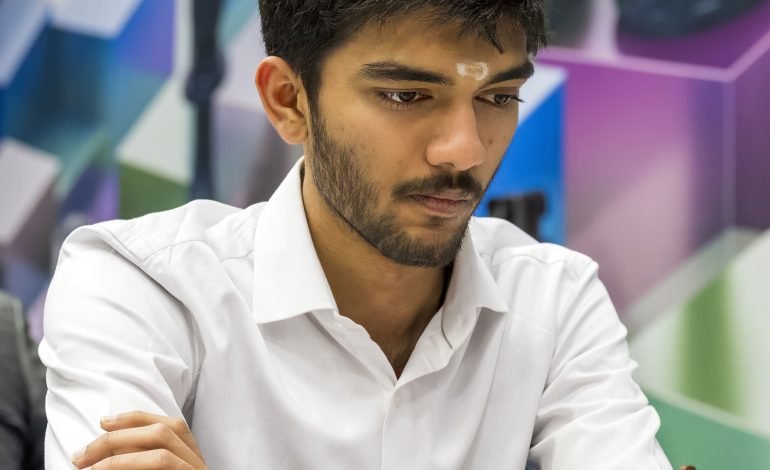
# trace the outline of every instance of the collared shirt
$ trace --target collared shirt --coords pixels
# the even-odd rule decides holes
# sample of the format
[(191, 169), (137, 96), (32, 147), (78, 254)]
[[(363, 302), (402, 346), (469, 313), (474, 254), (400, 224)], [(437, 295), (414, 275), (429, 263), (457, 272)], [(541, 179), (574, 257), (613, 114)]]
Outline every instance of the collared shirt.
[(68, 469), (71, 454), (100, 435), (99, 417), (136, 409), (186, 419), (211, 469), (349, 469), (353, 470), (456, 469), (523, 469), (528, 460), (543, 469), (671, 469), (655, 439), (660, 420), (633, 379), (625, 332), (590, 259), (562, 247), (536, 243), (513, 225), (498, 219), (471, 219), (470, 233), (456, 259), (444, 303), (423, 332), (401, 376), (397, 377), (383, 352), (362, 327), (340, 314), (312, 243), (302, 202), (299, 162), (269, 201), (241, 210), (205, 200), (131, 221), (113, 221), (77, 230), (65, 243), (47, 301), (41, 356), (48, 369), (46, 468)]

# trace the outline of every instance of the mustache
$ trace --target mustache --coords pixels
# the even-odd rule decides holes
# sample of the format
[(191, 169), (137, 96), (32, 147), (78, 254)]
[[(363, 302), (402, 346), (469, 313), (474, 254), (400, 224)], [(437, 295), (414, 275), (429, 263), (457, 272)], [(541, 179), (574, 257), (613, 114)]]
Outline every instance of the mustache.
[(453, 174), (449, 173), (443, 173), (434, 175), (426, 178), (416, 179), (399, 184), (393, 191), (394, 198), (399, 199), (404, 199), (417, 194), (429, 194), (440, 193), (445, 191), (456, 190), (462, 191), (466, 193), (474, 199), (479, 199), (483, 196), (484, 190), (483, 185), (467, 172), (462, 172)]

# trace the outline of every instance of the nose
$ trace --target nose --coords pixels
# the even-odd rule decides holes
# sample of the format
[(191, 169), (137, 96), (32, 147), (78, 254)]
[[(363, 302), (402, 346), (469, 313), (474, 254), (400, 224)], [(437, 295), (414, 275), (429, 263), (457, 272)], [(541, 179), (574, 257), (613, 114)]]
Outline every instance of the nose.
[(450, 167), (457, 171), (465, 171), (481, 164), (486, 156), (486, 148), (481, 138), (475, 108), (471, 105), (458, 106), (448, 111), (435, 128), (435, 134), (426, 151), (426, 158), (431, 165), (439, 167)]

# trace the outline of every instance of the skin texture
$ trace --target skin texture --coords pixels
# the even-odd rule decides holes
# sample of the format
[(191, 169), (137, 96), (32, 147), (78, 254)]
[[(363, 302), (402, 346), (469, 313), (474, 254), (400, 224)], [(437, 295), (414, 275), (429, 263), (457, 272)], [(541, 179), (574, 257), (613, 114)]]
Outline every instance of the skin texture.
[[(517, 30), (501, 31), (502, 50), (449, 24), (431, 26), (415, 15), (364, 28), (324, 60), (317, 102), (311, 105), (301, 79), (283, 59), (269, 56), (261, 64), (254, 79), (268, 117), (284, 140), (305, 147), (302, 195), (313, 243), (341, 313), (364, 327), (399, 375), (421, 334), (442, 303), (453, 259), (462, 243), (472, 213), (496, 171), (518, 124), (517, 93), (531, 72), (523, 34)], [(160, 468), (199, 469), (207, 468), (190, 431), (182, 420), (135, 412), (101, 423), (107, 433), (92, 443), (73, 461), (77, 468), (112, 469)], [(441, 199), (465, 199), (451, 215), (441, 214), (418, 202), (431, 195)], [(461, 70), (457, 64), (472, 64)]]

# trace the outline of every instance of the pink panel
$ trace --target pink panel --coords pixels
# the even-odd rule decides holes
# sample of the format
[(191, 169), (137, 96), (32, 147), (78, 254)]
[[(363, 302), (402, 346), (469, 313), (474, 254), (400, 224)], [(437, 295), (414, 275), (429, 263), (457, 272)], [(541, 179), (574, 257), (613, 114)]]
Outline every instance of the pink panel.
[(568, 242), (570, 246), (595, 258), (602, 268), (603, 278), (620, 310), (626, 306), (667, 274), (703, 243), (718, 233), (730, 218), (732, 209), (724, 203), (728, 188), (725, 184), (724, 85), (717, 81), (692, 79), (685, 76), (665, 75), (595, 63), (549, 59), (545, 61), (568, 68), (567, 103), (566, 174)]

